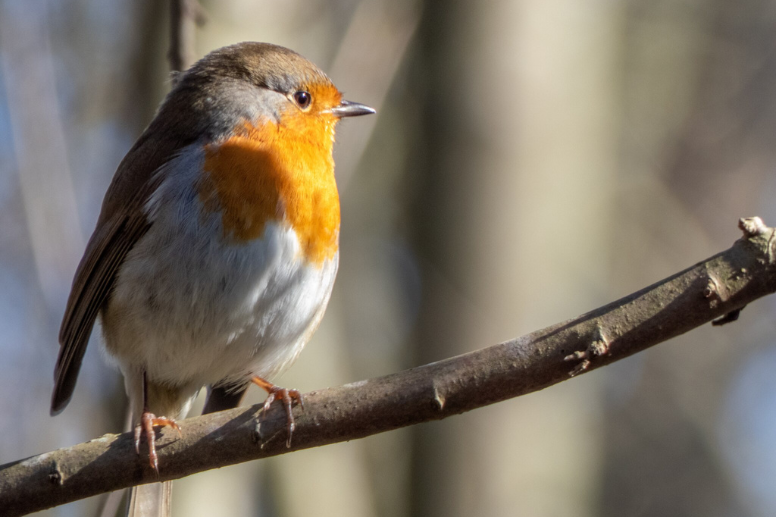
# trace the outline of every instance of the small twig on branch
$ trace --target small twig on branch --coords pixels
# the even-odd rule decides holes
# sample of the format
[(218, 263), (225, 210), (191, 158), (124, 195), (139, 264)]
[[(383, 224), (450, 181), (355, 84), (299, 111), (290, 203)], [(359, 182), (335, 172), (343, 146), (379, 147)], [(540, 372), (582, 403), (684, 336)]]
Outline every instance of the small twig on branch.
[(202, 26), (207, 20), (206, 13), (197, 0), (170, 0), (170, 45), (168, 56), (171, 72), (176, 73), (186, 70), (196, 60), (195, 43), (195, 30), (197, 26)]
[(159, 442), (160, 476), (156, 477), (145, 459), (135, 454), (132, 434), (107, 435), (89, 442), (0, 466), (0, 505), (4, 516), (20, 515), (132, 485), (174, 479), (205, 470), (317, 446), (359, 438), (413, 424), (441, 419), (506, 399), (533, 392), (626, 357), (737, 310), (756, 299), (776, 291), (776, 267), (773, 246), (774, 231), (754, 218), (740, 221), (745, 236), (727, 250), (673, 276), (629, 296), (571, 320), (501, 344), (392, 375), (310, 393), (306, 397), (305, 411), (296, 410), (296, 427), (291, 448), (285, 448), (285, 413), (278, 405), (262, 418), (259, 430), (255, 424), (260, 405), (188, 419), (181, 423), (183, 438), (178, 439), (175, 432), (163, 431)]

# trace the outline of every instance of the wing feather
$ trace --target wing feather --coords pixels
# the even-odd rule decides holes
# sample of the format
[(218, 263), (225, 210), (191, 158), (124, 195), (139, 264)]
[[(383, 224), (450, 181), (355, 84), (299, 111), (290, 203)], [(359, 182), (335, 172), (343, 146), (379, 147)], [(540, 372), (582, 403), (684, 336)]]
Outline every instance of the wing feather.
[(65, 408), (73, 393), (83, 357), (97, 316), (109, 296), (118, 271), (130, 250), (149, 228), (151, 223), (146, 216), (144, 207), (162, 179), (162, 174), (154, 174), (181, 149), (190, 143), (191, 139), (163, 137), (158, 139), (150, 138), (155, 129), (152, 123), (121, 163), (107, 192), (96, 227), (76, 272), (60, 330), (59, 339), (61, 346), (54, 374), (55, 383), (51, 403), (51, 415), (57, 414)]

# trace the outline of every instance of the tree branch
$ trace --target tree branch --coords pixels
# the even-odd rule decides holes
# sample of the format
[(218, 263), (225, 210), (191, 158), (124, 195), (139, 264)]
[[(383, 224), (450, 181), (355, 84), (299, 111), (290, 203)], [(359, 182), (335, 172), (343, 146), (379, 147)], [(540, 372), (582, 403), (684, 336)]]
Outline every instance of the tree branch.
[(158, 446), (161, 475), (155, 478), (145, 457), (135, 455), (131, 433), (105, 435), (89, 442), (0, 466), (0, 506), (7, 516), (20, 515), (132, 485), (174, 479), (206, 470), (322, 445), (359, 438), (413, 424), (441, 419), (506, 399), (530, 393), (629, 356), (713, 320), (733, 314), (756, 299), (776, 291), (776, 269), (774, 253), (774, 230), (764, 226), (758, 217), (739, 221), (744, 234), (731, 248), (673, 276), (622, 299), (571, 320), (495, 346), (387, 376), (308, 393), (305, 411), (296, 410), (297, 427), (291, 448), (285, 448), (285, 414), (276, 404), (256, 427), (260, 405), (188, 419), (181, 423), (183, 437), (179, 439), (174, 431), (164, 430)]
[(205, 11), (196, 0), (170, 0), (170, 46), (168, 55), (171, 71), (177, 73), (187, 69), (196, 60), (195, 43), (195, 28), (205, 23), (207, 19)]

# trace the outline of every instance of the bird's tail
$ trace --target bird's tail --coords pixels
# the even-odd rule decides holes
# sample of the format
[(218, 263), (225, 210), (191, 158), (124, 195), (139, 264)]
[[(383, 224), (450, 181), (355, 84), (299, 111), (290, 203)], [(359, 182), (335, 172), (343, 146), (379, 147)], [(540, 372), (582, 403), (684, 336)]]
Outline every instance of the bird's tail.
[(131, 487), (127, 517), (170, 517), (171, 511), (172, 481), (166, 481), (161, 483), (155, 483)]

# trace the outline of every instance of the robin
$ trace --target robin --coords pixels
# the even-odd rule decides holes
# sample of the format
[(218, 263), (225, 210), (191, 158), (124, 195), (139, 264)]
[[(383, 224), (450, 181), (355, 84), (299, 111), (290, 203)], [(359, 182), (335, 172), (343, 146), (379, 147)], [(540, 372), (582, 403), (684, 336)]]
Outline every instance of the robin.
[[(265, 411), (274, 400), (281, 400), (287, 410), (289, 443), (293, 429), (292, 402), (303, 402), (299, 392), (274, 385), (269, 380), (293, 363), (322, 319), (337, 272), (340, 213), (332, 153), (336, 125), (340, 118), (375, 113), (369, 106), (343, 100), (340, 92), (318, 67), (291, 50), (276, 45), (248, 42), (215, 50), (181, 74), (150, 124), (120, 164), (105, 197), (96, 227), (76, 272), (59, 336), (60, 345), (51, 406), (52, 416), (62, 411), (72, 396), (85, 349), (97, 316), (101, 318), (106, 351), (122, 371), (133, 417), (137, 450), (143, 435), (148, 443), (150, 466), (158, 473), (153, 426), (178, 427), (175, 420), (184, 418), (201, 387), (211, 389), (205, 412), (235, 407), (251, 381), (268, 391)], [(170, 483), (145, 486), (145, 496), (136, 488), (130, 503), (133, 515), (162, 515), (169, 510)]]

